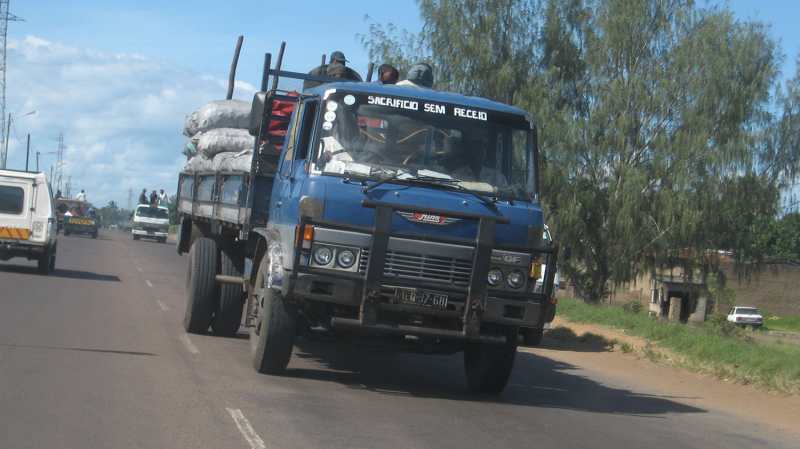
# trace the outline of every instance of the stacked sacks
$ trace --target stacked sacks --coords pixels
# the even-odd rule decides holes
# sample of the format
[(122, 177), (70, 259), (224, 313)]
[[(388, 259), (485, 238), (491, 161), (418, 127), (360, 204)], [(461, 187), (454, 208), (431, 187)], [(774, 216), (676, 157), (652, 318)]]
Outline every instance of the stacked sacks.
[(219, 100), (210, 102), (194, 111), (186, 119), (184, 130), (184, 134), (189, 137), (184, 148), (183, 152), (189, 159), (184, 167), (184, 171), (194, 172), (199, 171), (222, 170), (250, 170), (254, 140), (248, 131), (251, 105), (247, 102), (236, 100)]

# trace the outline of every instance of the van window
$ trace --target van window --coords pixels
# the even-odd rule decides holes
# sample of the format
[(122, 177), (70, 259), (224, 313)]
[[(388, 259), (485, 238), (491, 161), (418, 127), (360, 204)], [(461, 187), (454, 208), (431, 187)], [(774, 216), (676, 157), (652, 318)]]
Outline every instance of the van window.
[(13, 186), (0, 186), (0, 213), (18, 215), (22, 213), (24, 206), (24, 192), (22, 188)]

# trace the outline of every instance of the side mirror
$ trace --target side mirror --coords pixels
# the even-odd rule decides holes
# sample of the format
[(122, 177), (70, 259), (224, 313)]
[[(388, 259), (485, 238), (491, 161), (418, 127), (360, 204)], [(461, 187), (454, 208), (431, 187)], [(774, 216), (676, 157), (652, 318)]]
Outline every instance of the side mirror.
[(257, 92), (254, 96), (251, 108), (249, 128), (249, 134), (255, 137), (259, 136), (262, 120), (265, 112), (265, 108), (267, 101), (267, 92)]
[(567, 261), (571, 258), (572, 254), (572, 250), (570, 246), (566, 246), (563, 248), (562, 259), (563, 261)]

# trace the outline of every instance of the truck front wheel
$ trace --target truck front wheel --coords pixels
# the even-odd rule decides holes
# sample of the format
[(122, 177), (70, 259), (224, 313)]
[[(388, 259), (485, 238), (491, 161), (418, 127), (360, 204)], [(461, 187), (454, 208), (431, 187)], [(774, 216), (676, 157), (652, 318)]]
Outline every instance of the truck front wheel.
[(202, 238), (196, 240), (190, 250), (185, 285), (184, 299), (185, 305), (184, 327), (187, 332), (199, 334), (205, 333), (210, 326), (215, 290), (215, 278), (217, 271), (217, 244), (211, 239)]
[[(241, 321), (245, 298), (242, 287), (238, 285), (222, 284), (219, 288), (219, 295), (215, 304), (214, 316), (211, 325), (212, 331), (215, 335), (226, 336), (233, 336), (238, 332)], [(223, 242), (220, 254), (220, 274), (225, 276), (242, 277), (244, 270), (245, 253), (243, 245), (236, 243), (232, 238)]]
[(497, 394), (503, 391), (508, 381), (512, 371), (517, 349), (518, 328), (509, 326), (489, 325), (497, 328), (496, 334), (504, 335), (507, 339), (504, 345), (496, 345), (484, 343), (468, 343), (465, 348), (464, 355), (465, 372), (470, 390), (477, 392), (491, 394)]
[(284, 299), (280, 292), (268, 287), (267, 280), (270, 263), (268, 252), (263, 258), (260, 264), (253, 293), (257, 308), (257, 319), (250, 332), (250, 342), (253, 364), (256, 371), (263, 374), (280, 374), (285, 370), (291, 358), (297, 326), (298, 316), (297, 310), (293, 308)]

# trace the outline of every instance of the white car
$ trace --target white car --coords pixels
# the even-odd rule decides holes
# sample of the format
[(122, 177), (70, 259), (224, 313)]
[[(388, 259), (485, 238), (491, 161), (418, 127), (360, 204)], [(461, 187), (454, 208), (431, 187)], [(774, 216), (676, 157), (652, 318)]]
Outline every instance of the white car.
[(38, 271), (42, 274), (48, 274), (55, 267), (57, 243), (57, 217), (50, 187), (43, 173), (9, 170), (0, 170), (0, 260), (6, 261), (14, 257), (21, 257), (38, 261)]
[(754, 329), (763, 326), (763, 317), (755, 307), (732, 307), (728, 313), (727, 320), (743, 327), (752, 326)]

